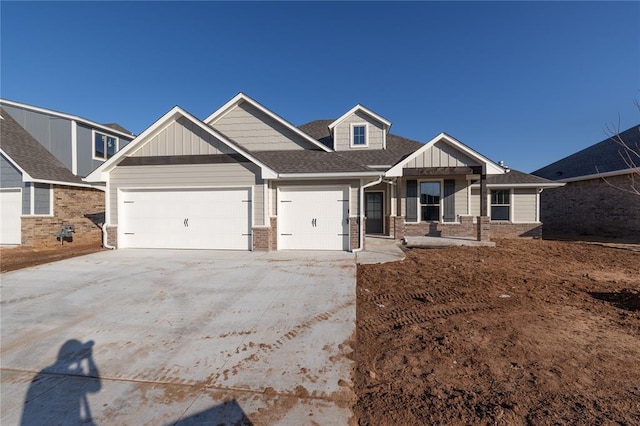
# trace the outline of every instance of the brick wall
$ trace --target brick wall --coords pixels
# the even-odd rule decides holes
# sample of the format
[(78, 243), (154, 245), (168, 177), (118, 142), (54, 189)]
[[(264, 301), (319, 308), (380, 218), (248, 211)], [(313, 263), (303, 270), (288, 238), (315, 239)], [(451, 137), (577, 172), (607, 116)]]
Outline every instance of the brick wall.
[(459, 216), (460, 223), (446, 223), (438, 224), (438, 229), (442, 237), (472, 238), (476, 239), (478, 230), (476, 222), (476, 217), (472, 216)]
[(118, 230), (117, 226), (108, 226), (107, 229), (107, 242), (110, 246), (115, 247), (117, 247), (117, 242), (118, 244), (117, 238), (118, 234)]
[[(359, 218), (356, 216), (350, 216), (349, 219), (350, 241), (349, 248), (351, 251), (360, 247), (360, 228), (361, 230)], [(363, 222), (362, 228), (364, 228), (365, 223)], [(363, 220), (367, 220), (364, 217)]]
[(525, 223), (521, 224), (517, 223), (499, 222), (495, 222), (490, 225), (491, 238), (502, 239), (509, 239), (523, 237), (542, 238), (542, 224), (538, 223), (529, 224)]
[(270, 251), (271, 233), (271, 229), (267, 227), (255, 227), (252, 229), (253, 245), (253, 250), (258, 251)]
[(389, 222), (388, 235), (396, 239), (403, 239), (405, 235), (405, 227), (404, 216), (389, 216)]
[[(541, 218), (544, 225), (544, 232), (585, 235), (640, 240), (640, 196), (626, 192), (619, 188), (630, 188), (630, 174), (607, 178), (607, 181), (596, 179), (567, 183), (564, 187), (553, 189), (545, 189), (541, 195)], [(640, 180), (636, 175), (636, 183)]]
[(72, 241), (84, 242), (93, 242), (100, 243), (102, 239), (102, 232), (97, 223), (103, 223), (105, 210), (104, 203), (104, 192), (96, 189), (53, 185), (53, 217), (21, 217), (22, 244), (30, 246), (49, 246), (53, 244), (59, 244), (55, 236), (63, 224), (72, 224), (75, 228)]

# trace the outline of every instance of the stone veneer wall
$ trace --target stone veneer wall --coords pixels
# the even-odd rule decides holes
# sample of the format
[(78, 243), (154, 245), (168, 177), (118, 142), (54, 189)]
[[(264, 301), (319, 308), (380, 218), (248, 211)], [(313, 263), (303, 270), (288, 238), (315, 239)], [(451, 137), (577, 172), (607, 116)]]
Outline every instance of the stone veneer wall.
[[(541, 220), (544, 224), (544, 233), (558, 233), (629, 239), (640, 241), (640, 195), (633, 194), (625, 191), (631, 189), (630, 174), (601, 179), (594, 179), (567, 183), (564, 187), (552, 189), (545, 189), (541, 194)], [(636, 189), (640, 183), (640, 176), (635, 175)]]
[(63, 224), (72, 224), (75, 228), (72, 241), (87, 243), (94, 242), (99, 244), (102, 240), (102, 231), (96, 222), (103, 223), (105, 210), (104, 201), (104, 192), (96, 189), (53, 185), (53, 216), (37, 216), (33, 217), (23, 216), (21, 220), (22, 244), (30, 246), (48, 246), (61, 243), (54, 237)]

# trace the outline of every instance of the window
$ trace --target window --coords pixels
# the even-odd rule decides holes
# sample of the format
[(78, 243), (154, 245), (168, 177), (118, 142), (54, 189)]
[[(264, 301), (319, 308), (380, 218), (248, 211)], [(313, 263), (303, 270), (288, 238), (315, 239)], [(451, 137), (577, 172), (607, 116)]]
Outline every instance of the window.
[(491, 190), (491, 220), (499, 220), (508, 221), (510, 218), (510, 190)]
[(366, 124), (351, 124), (351, 146), (367, 146), (367, 128)]
[(105, 134), (94, 131), (94, 158), (101, 160), (106, 160), (112, 157), (118, 150), (118, 138)]
[(441, 188), (440, 182), (420, 182), (420, 195), (421, 215), (422, 221), (440, 221), (440, 208)]

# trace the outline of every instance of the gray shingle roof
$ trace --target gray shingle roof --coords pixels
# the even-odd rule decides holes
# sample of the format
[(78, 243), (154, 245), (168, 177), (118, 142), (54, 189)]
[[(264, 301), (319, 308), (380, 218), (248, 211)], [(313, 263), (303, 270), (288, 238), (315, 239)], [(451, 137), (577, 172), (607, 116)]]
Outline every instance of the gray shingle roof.
[(356, 163), (335, 152), (326, 152), (318, 150), (283, 150), (279, 151), (252, 151), (251, 154), (260, 161), (279, 173), (332, 173), (355, 172), (371, 172), (372, 170), (362, 165)]
[(34, 179), (77, 184), (87, 184), (76, 176), (68, 169), (56, 158), (12, 118), (4, 109), (0, 108), (0, 114), (3, 118), (0, 122), (0, 145), (3, 151), (21, 168)]
[[(624, 150), (617, 141), (615, 137), (609, 138), (537, 170), (531, 173), (552, 180), (558, 180), (609, 172), (624, 170), (630, 168), (623, 159), (622, 154)], [(636, 125), (619, 134), (620, 138), (633, 149), (640, 150), (640, 125)]]
[(495, 184), (499, 185), (502, 184), (530, 184), (534, 185), (539, 184), (543, 185), (546, 184), (552, 184), (556, 182), (537, 176), (536, 176), (516, 170), (512, 169), (508, 173), (497, 175), (488, 175), (486, 181), (488, 185)]
[[(387, 149), (381, 150), (340, 151), (339, 154), (351, 161), (364, 166), (383, 165), (394, 165), (410, 154), (425, 145), (419, 142), (388, 133), (387, 138)], [(317, 120), (300, 126), (299, 129), (316, 139), (328, 147), (333, 147), (328, 125), (336, 120)]]

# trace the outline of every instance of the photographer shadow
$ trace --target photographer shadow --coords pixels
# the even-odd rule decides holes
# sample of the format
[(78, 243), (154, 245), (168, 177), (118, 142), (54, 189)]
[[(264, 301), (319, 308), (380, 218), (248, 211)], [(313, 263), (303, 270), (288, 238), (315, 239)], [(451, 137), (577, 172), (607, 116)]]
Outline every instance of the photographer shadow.
[(102, 388), (98, 370), (93, 359), (93, 340), (83, 344), (78, 340), (70, 339), (61, 346), (55, 363), (41, 370), (32, 380), (26, 395), (20, 425), (27, 426), (50, 424), (89, 425), (94, 424), (92, 419), (91, 412), (87, 397), (88, 393), (96, 393)]

